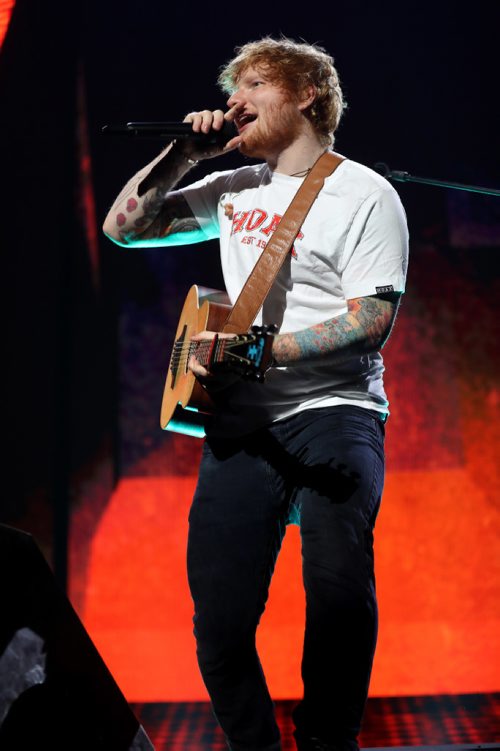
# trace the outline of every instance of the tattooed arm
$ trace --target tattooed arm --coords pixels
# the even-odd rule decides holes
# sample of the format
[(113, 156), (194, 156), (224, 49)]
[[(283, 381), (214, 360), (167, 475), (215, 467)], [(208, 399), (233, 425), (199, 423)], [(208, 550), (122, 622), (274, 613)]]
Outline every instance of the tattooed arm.
[[(170, 144), (160, 155), (132, 178), (119, 195), (108, 213), (103, 226), (104, 233), (113, 241), (123, 246), (154, 246), (170, 244), (183, 244), (200, 240), (200, 227), (188, 204), (180, 192), (172, 190), (197, 161), (217, 156), (237, 148), (241, 141), (241, 136), (234, 136), (224, 146), (199, 144), (193, 139), (188, 138), (179, 143)], [(221, 110), (193, 112), (186, 116), (184, 122), (192, 123), (193, 133), (208, 133), (211, 129), (220, 130), (226, 121), (233, 121), (239, 106), (235, 105), (224, 114)]]
[(112, 241), (124, 246), (141, 246), (165, 244), (168, 238), (179, 233), (199, 230), (199, 226), (182, 194), (177, 191), (170, 192), (193, 165), (192, 161), (179, 152), (171, 144), (159, 156), (134, 176), (126, 185), (113, 204), (104, 222), (103, 231)]
[(395, 319), (400, 299), (399, 292), (351, 299), (347, 301), (348, 312), (301, 331), (276, 335), (273, 346), (273, 355), (276, 365), (291, 365), (303, 362), (318, 362), (326, 359), (330, 362), (342, 362), (352, 357), (374, 353), (383, 347), (388, 338)]

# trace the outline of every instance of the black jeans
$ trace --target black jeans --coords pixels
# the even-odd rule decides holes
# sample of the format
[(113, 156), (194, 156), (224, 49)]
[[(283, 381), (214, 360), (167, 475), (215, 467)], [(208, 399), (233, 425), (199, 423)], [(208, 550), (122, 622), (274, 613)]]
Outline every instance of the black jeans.
[(377, 632), (377, 612), (373, 566), (373, 529), (380, 502), (384, 476), (383, 423), (373, 411), (344, 405), (302, 412), (239, 440), (206, 439), (197, 487), (190, 514), (188, 550), (188, 576), (195, 607), (194, 623), (199, 665), (217, 718), (233, 751), (278, 750), (281, 743), (271, 700), (255, 646), (255, 633), (267, 599), (269, 585), (287, 522), (300, 523), (306, 608), (306, 622), (302, 668), (304, 697), (293, 713), (298, 743), (307, 748), (307, 738), (315, 737), (340, 749), (355, 749), (367, 694)]

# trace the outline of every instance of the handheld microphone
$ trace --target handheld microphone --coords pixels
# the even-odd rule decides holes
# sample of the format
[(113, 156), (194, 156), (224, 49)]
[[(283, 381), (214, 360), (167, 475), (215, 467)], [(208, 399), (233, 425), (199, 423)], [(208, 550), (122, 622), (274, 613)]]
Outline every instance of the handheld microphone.
[(217, 131), (212, 129), (208, 133), (194, 132), (191, 123), (167, 122), (129, 122), (124, 125), (105, 125), (100, 132), (106, 135), (122, 135), (131, 137), (160, 138), (169, 140), (189, 138), (201, 144), (212, 145), (223, 145), (238, 133), (233, 123), (225, 120), (222, 128)]

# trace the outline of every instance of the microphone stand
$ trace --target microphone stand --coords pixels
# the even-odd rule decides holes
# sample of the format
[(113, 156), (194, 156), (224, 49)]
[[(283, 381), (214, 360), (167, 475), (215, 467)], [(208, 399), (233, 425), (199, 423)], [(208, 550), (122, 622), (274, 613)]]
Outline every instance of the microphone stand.
[(439, 180), (431, 178), (419, 177), (412, 176), (406, 171), (391, 170), (386, 163), (379, 162), (374, 165), (374, 170), (389, 180), (404, 182), (412, 182), (437, 186), (440, 187), (450, 188), (488, 195), (500, 196), (500, 190), (486, 187), (470, 185), (454, 182)]

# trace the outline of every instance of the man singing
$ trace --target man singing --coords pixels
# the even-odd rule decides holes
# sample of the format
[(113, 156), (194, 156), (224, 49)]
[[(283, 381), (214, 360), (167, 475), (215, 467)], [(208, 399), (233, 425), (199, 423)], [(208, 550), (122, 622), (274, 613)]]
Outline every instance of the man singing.
[[(256, 630), (266, 602), (270, 581), (287, 523), (300, 524), (306, 609), (302, 675), (305, 693), (293, 713), (298, 751), (355, 751), (368, 689), (377, 631), (373, 551), (373, 531), (382, 493), (384, 474), (384, 424), (388, 414), (381, 350), (391, 331), (405, 282), (409, 246), (405, 216), (397, 194), (389, 183), (370, 169), (346, 158), (324, 183), (255, 322), (279, 326), (273, 345), (273, 364), (263, 384), (233, 379), (217, 386), (217, 413), (210, 418), (190, 520), (187, 569), (195, 608), (194, 623), (200, 669), (217, 718), (233, 751), (279, 751), (280, 738), (271, 700), (255, 646)], [(224, 284), (233, 303), (300, 185), (319, 157), (331, 148), (344, 104), (332, 58), (316, 45), (266, 38), (243, 45), (222, 71), (218, 82), (229, 96), (226, 111), (197, 110), (185, 117), (195, 133), (219, 132), (227, 121), (235, 125), (235, 134), (222, 146), (207, 146), (194, 139), (177, 140), (128, 182), (109, 212), (103, 231), (119, 245), (142, 247), (180, 245), (219, 237)], [(259, 162), (212, 174), (177, 191), (174, 186), (200, 161), (234, 150)], [(217, 379), (192, 356), (189, 367), (210, 391)], [(202, 332), (196, 339), (210, 339), (214, 332)]]

